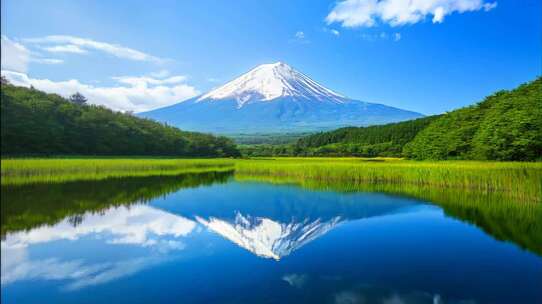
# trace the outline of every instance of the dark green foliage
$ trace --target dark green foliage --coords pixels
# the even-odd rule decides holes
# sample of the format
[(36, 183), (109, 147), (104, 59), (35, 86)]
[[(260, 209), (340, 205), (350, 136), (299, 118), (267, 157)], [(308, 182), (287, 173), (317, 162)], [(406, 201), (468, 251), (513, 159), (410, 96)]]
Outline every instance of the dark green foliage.
[(439, 116), (431, 116), (418, 119), (396, 123), (366, 127), (349, 127), (327, 132), (323, 132), (299, 139), (296, 145), (296, 150), (298, 155), (313, 156), (359, 156), (370, 157), (381, 156), (390, 157), (394, 156), (397, 157), (401, 156), (403, 146), (414, 138), (418, 132), (437, 119)]
[(227, 134), (227, 136), (233, 139), (237, 144), (242, 145), (280, 145), (293, 144), (299, 139), (305, 136), (312, 134), (307, 132), (303, 132), (299, 133), (267, 133), (245, 134)]
[(66, 155), (70, 154), (87, 155), (157, 155), (180, 156), (204, 156), (213, 157), (238, 156), (239, 152), (232, 141), (227, 138), (192, 132), (187, 132), (150, 120), (135, 117), (131, 115), (113, 111), (101, 106), (75, 104), (55, 94), (48, 94), (32, 89), (2, 84), (1, 99), (1, 155)]
[(171, 176), (158, 176), (113, 178), (97, 181), (74, 181), (62, 183), (41, 183), (13, 186), (1, 186), (1, 235), (11, 232), (31, 229), (45, 224), (52, 225), (69, 216), (73, 226), (88, 212), (100, 212), (112, 207), (146, 203), (154, 198), (178, 191), (181, 189), (226, 182), (233, 172), (220, 172), (192, 173)]
[(83, 96), (83, 95), (78, 92), (69, 97), (69, 100), (74, 103), (81, 105), (86, 103), (87, 102), (87, 98)]
[(523, 85), (512, 91), (501, 91), (487, 98), (482, 102), (472, 106), (453, 111), (442, 116), (431, 124), (417, 135), (414, 140), (405, 146), (403, 152), (408, 157), (416, 159), (468, 159), (491, 160), (536, 160), (542, 158), (542, 77), (532, 82)]
[(295, 146), (290, 144), (280, 144), (282, 145), (276, 144), (275, 145), (269, 144), (258, 144), (254, 145), (239, 145), (238, 147), (242, 155), (246, 157), (258, 157), (281, 156), (295, 156), (298, 152)]

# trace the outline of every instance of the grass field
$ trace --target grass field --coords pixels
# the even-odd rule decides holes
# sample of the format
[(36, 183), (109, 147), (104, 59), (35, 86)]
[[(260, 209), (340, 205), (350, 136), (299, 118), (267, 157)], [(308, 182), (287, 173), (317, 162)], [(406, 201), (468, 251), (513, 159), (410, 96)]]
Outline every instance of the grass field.
[(359, 158), (292, 158), (226, 159), (114, 159), (74, 158), (76, 159), (5, 159), (1, 161), (2, 185), (47, 182), (60, 182), (78, 180), (97, 180), (112, 177), (137, 176), (170, 175), (183, 173), (228, 170), (235, 168), (236, 176), (242, 178), (246, 177), (288, 180), (302, 185), (317, 184), (322, 188), (335, 188), (340, 187), (342, 191), (357, 191), (361, 187), (391, 185), (426, 187), (437, 189), (451, 188), (480, 193), (502, 193), (509, 197), (522, 202), (540, 202), (542, 198), (542, 163), (514, 162), (444, 161), (433, 162), (425, 161), (414, 161), (386, 158), (367, 159)]
[(235, 164), (233, 160), (227, 159), (166, 159), (162, 158), (152, 159), (137, 158), (131, 159), (123, 159), (81, 158), (55, 159), (1, 159), (1, 185), (36, 183), (51, 183), (82, 180), (99, 180), (114, 177), (124, 177), (145, 176), (174, 175), (185, 173), (191, 173), (232, 170)]

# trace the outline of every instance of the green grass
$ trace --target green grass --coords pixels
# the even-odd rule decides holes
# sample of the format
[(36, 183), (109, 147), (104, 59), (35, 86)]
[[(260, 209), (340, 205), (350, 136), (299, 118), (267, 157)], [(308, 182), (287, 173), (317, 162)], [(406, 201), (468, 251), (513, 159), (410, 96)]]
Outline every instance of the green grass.
[(2, 185), (33, 183), (46, 183), (82, 180), (98, 180), (113, 177), (171, 175), (183, 173), (228, 170), (235, 168), (237, 176), (263, 176), (287, 178), (301, 184), (306, 183), (318, 183), (322, 185), (333, 185), (354, 190), (359, 186), (376, 185), (398, 185), (444, 189), (451, 188), (480, 193), (498, 193), (520, 202), (542, 202), (542, 163), (516, 162), (448, 161), (412, 161), (390, 158), (299, 158), (221, 159), (147, 159), (137, 158), (125, 159), (71, 158), (69, 159), (1, 159), (1, 169)]
[(186, 173), (191, 173), (232, 170), (234, 166), (234, 161), (227, 159), (157, 159), (127, 158), (103, 159), (97, 158), (37, 159), (1, 159), (1, 185), (11, 185), (33, 183), (54, 183), (84, 180), (99, 180), (114, 177), (121, 177), (175, 175)]
[(375, 185), (406, 185), (418, 187), (429, 187), (433, 189), (444, 189), (451, 188), (480, 193), (501, 193), (505, 196), (520, 202), (542, 202), (542, 163), (512, 162), (451, 161), (412, 161), (384, 158), (369, 159), (353, 158), (276, 158), (274, 159), (255, 159), (236, 162), (236, 174), (246, 176), (261, 176), (288, 178), (299, 184), (312, 183), (318, 183), (322, 185), (337, 185), (354, 190), (360, 186)]

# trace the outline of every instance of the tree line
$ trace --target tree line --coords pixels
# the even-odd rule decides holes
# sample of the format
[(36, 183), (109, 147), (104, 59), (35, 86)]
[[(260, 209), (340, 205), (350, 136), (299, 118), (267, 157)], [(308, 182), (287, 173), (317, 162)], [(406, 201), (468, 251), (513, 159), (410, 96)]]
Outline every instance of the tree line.
[(113, 111), (102, 106), (88, 105), (85, 97), (78, 93), (67, 99), (55, 94), (48, 94), (32, 88), (18, 87), (10, 84), (2, 77), (1, 94), (1, 156), (86, 155), (122, 155), (200, 157), (233, 157), (241, 155), (235, 145), (229, 138), (194, 132), (181, 131), (177, 128), (151, 120), (136, 117), (130, 114)]

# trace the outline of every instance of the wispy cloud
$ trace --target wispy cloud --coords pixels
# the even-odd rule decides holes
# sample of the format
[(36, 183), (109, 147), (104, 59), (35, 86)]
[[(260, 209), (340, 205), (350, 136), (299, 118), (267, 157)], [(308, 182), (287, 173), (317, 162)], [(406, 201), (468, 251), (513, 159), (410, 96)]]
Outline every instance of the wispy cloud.
[(39, 54), (30, 50), (22, 44), (10, 39), (7, 36), (1, 35), (1, 69), (24, 73), (27, 72), (29, 63), (50, 64), (58, 64), (63, 63), (64, 60), (52, 58), (45, 58)]
[(44, 58), (32, 57), (29, 59), (31, 63), (32, 62), (43, 64), (60, 64), (64, 63), (64, 60), (60, 59), (48, 58)]
[(92, 50), (101, 51), (119, 58), (137, 61), (143, 61), (161, 63), (167, 61), (166, 59), (157, 57), (138, 50), (115, 44), (97, 41), (90, 39), (73, 36), (63, 35), (53, 35), (44, 37), (23, 39), (24, 42), (41, 45), (43, 49), (53, 52), (87, 53), (87, 51)]
[(59, 45), (47, 47), (42, 48), (48, 52), (59, 53), (69, 53), (84, 54), (88, 52), (76, 45), (70, 44), (66, 45)]
[(302, 31), (297, 31), (294, 35), (293, 39), (290, 40), (290, 42), (298, 43), (303, 44), (310, 43), (310, 42), (307, 38), (305, 33)]
[(334, 29), (332, 29), (325, 27), (323, 30), (323, 31), (331, 34), (338, 37), (339, 35), (340, 37), (340, 32), (338, 30)]
[(1, 38), (1, 70), (9, 70), (19, 72), (26, 72), (27, 70), (30, 56), (30, 52), (25, 46), (10, 39), (6, 36), (2, 35)]
[(74, 79), (62, 81), (55, 81), (48, 79), (43, 79), (33, 78), (24, 73), (3, 70), (2, 73), (9, 81), (15, 85), (28, 87), (32, 86), (40, 90), (51, 93), (55, 93), (66, 97), (76, 92), (79, 92), (86, 96), (91, 104), (102, 105), (115, 110), (141, 112), (173, 104), (198, 95), (199, 91), (194, 87), (185, 83), (187, 76), (177, 75), (162, 79), (155, 78), (148, 76), (125, 76), (113, 77), (117, 84), (110, 86), (99, 86), (80, 82), (79, 80)]
[(362, 39), (370, 42), (390, 40), (396, 42), (400, 40), (401, 38), (401, 34), (397, 32), (393, 33), (383, 32), (377, 32), (375, 33), (362, 33), (361, 36)]
[(481, 10), (488, 11), (496, 8), (498, 2), (487, 2), (484, 0), (417, 0), (413, 1), (399, 0), (345, 0), (338, 2), (326, 18), (326, 22), (330, 24), (335, 22), (339, 23), (344, 27), (371, 27), (376, 25), (378, 21), (394, 26), (400, 26), (408, 24), (413, 24), (422, 21), (428, 16), (432, 16), (432, 23), (440, 23), (444, 21), (445, 16), (455, 13), (461, 13)]

